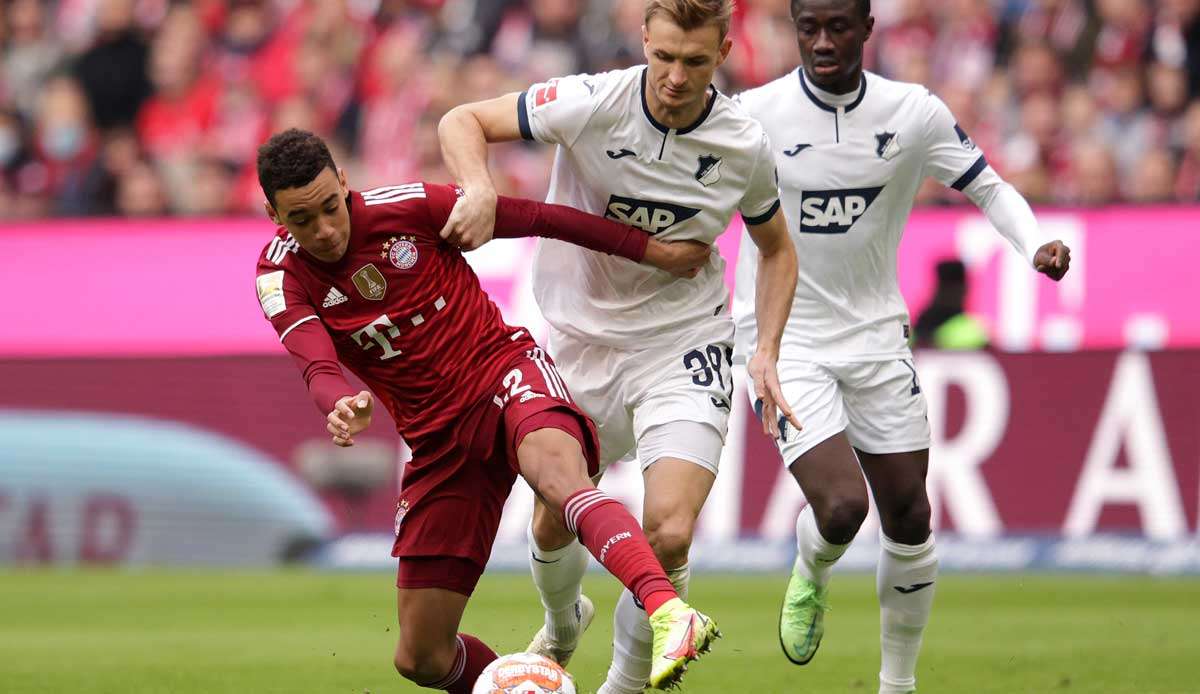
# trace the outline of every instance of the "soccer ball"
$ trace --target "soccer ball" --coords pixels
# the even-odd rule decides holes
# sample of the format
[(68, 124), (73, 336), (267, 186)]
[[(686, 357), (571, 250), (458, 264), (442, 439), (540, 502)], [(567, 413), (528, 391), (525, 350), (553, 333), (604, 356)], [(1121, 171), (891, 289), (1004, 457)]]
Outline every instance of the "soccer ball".
[(575, 685), (570, 675), (558, 664), (544, 657), (529, 653), (518, 653), (500, 657), (489, 665), (481, 674), (473, 686), (472, 694), (576, 694)]

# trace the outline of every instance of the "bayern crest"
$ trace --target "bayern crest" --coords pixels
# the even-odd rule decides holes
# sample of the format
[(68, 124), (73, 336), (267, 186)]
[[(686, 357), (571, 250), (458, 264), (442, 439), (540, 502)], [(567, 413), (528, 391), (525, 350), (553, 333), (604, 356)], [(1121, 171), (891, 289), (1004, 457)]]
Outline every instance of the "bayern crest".
[(401, 525), (404, 518), (407, 514), (410, 508), (408, 500), (400, 499), (397, 504), (397, 508), (394, 521), (394, 534), (398, 536), (400, 532)]
[(403, 237), (398, 240), (394, 238), (390, 240), (386, 245), (388, 258), (392, 265), (398, 269), (405, 270), (412, 268), (417, 262), (419, 257), (418, 249), (411, 239), (411, 237)]

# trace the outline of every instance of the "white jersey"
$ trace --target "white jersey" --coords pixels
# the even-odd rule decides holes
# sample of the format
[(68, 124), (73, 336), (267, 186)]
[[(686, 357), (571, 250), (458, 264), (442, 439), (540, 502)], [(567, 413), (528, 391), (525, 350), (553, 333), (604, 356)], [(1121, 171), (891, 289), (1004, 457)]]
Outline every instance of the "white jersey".
[[(558, 145), (547, 201), (567, 205), (644, 229), (662, 240), (694, 239), (711, 245), (726, 228), (736, 210), (752, 225), (767, 222), (780, 206), (773, 155), (764, 129), (731, 99), (711, 88), (708, 106), (693, 125), (675, 130), (657, 122), (650, 113), (644, 91), (645, 66), (599, 74), (569, 76), (534, 85), (519, 99), (518, 118), (523, 138)], [(555, 240), (540, 239), (534, 262), (533, 291), (546, 320), (559, 332), (589, 343), (632, 349), (675, 343), (699, 330), (733, 329), (725, 307), (729, 297), (724, 281), (725, 262), (716, 252), (695, 279), (679, 279), (666, 272)]]
[[(909, 315), (897, 283), (897, 250), (920, 184), (928, 175), (957, 190), (964, 190), (987, 169), (986, 159), (955, 121), (945, 104), (922, 86), (891, 81), (867, 72), (858, 91), (839, 96), (822, 93), (806, 81), (802, 68), (738, 97), (744, 108), (764, 126), (774, 146), (784, 209), (799, 260), (797, 289), (783, 340), (788, 357), (817, 360), (870, 361), (902, 358), (909, 354)], [(754, 298), (757, 254), (748, 249), (741, 251), (736, 270), (734, 310), (738, 354), (744, 359), (755, 346)], [(1032, 249), (1021, 250), (1031, 259)]]

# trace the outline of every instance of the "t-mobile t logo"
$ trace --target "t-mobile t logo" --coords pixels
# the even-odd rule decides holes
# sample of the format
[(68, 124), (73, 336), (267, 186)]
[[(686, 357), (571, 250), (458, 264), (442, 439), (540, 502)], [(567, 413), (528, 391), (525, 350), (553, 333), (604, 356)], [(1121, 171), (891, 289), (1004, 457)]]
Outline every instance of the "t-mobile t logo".
[(607, 553), (616, 543), (633, 537), (630, 531), (623, 531), (609, 538), (603, 546), (599, 555), (599, 559), (602, 564), (604, 563)]

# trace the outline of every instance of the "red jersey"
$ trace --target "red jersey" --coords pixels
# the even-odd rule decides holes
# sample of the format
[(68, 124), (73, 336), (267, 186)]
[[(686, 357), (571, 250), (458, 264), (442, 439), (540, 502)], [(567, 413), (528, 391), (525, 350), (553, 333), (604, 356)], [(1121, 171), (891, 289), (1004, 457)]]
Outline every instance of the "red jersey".
[[(482, 398), (491, 396), (504, 368), (518, 355), (537, 346), (526, 330), (507, 325), (459, 250), (445, 243), (439, 235), (459, 194), (450, 186), (426, 183), (409, 184), (349, 193), (351, 235), (345, 255), (335, 263), (322, 262), (302, 249), (285, 228), (279, 228), (258, 261), (256, 284), (261, 307), (289, 351), (293, 354), (322, 413), (329, 413), (338, 399), (355, 392), (344, 379), (336, 362), (341, 362), (370, 387), (395, 420), (400, 434), (411, 441), (446, 427)], [(641, 231), (565, 207), (501, 197), (497, 203), (496, 237), (552, 236), (638, 261), (643, 257), (649, 237)]]

